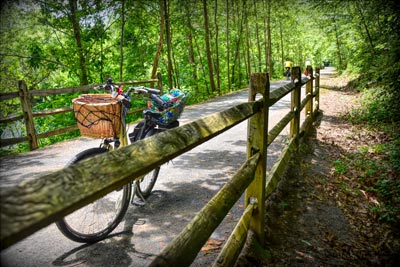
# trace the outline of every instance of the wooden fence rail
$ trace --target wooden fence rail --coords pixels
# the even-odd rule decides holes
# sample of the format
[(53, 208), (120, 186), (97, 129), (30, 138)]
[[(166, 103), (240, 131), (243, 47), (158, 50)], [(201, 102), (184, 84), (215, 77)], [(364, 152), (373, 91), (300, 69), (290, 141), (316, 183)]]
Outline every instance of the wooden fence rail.
[[(153, 261), (149, 266), (189, 266), (209, 237), (245, 191), (245, 211), (214, 264), (214, 266), (231, 266), (236, 260), (247, 238), (249, 230), (253, 231), (258, 242), (262, 245), (264, 237), (264, 204), (266, 199), (275, 189), (293, 153), (297, 150), (300, 138), (312, 123), (318, 111), (319, 68), (316, 75), (301, 79), (300, 67), (294, 67), (292, 74), (292, 83), (269, 93), (269, 76), (265, 73), (254, 73), (251, 77), (249, 95), (249, 101), (228, 109), (197, 120), (177, 128), (166, 131), (117, 150), (94, 157), (64, 169), (1, 191), (1, 249), (5, 248), (68, 214), (116, 189), (155, 168), (182, 154), (248, 119), (247, 159), (240, 169), (233, 176), (182, 231)], [(267, 147), (288, 123), (291, 128), (289, 142), (270, 171), (266, 172)], [(270, 132), (267, 127), (269, 107), (289, 93), (292, 93), (292, 108)], [(306, 117), (301, 128), (299, 124), (301, 107), (305, 107)], [(306, 83), (306, 100), (300, 101), (300, 91)], [(262, 94), (262, 99), (254, 100), (257, 94)], [(309, 85), (315, 80), (315, 87)], [(314, 97), (316, 102), (311, 102)]]
[[(11, 138), (5, 138), (0, 140), (0, 147), (8, 146), (28, 141), (29, 143), (30, 150), (34, 150), (38, 148), (38, 139), (45, 138), (64, 133), (76, 130), (78, 129), (77, 125), (74, 125), (43, 133), (38, 134), (35, 128), (34, 118), (54, 115), (64, 113), (73, 112), (72, 105), (68, 107), (62, 107), (54, 109), (35, 112), (32, 111), (32, 101), (33, 97), (42, 96), (40, 97), (55, 95), (80, 92), (85, 94), (98, 85), (90, 85), (67, 88), (61, 88), (42, 90), (28, 90), (25, 81), (20, 81), (18, 85), (19, 91), (15, 92), (0, 93), (0, 101), (4, 101), (19, 97), (23, 114), (17, 115), (11, 115), (4, 118), (0, 118), (0, 124), (8, 123), (16, 121), (23, 120), (26, 127), (26, 136)], [(162, 90), (161, 74), (159, 72), (157, 79), (153, 79), (137, 81), (131, 81), (116, 83), (118, 85), (134, 85), (150, 83), (150, 84), (157, 83), (160, 90)], [(140, 113), (144, 109), (136, 109), (134, 110), (129, 110), (129, 114)]]

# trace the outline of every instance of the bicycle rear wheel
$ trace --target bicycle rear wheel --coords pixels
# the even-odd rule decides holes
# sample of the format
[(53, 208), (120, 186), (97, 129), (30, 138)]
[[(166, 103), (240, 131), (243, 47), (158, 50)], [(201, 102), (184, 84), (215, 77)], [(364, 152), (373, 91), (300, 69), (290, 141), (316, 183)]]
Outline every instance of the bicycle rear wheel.
[[(118, 190), (116, 190), (68, 215), (56, 223), (56, 225), (63, 235), (72, 240), (77, 242), (88, 243), (93, 243), (101, 240), (107, 237), (109, 233), (113, 231), (123, 219), (129, 205), (132, 192), (131, 191), (131, 182)], [(93, 148), (84, 151), (75, 156), (67, 165), (68, 166), (93, 156), (107, 152), (109, 151), (104, 148)]]
[[(160, 171), (160, 167), (156, 167), (154, 170), (148, 173), (135, 181), (135, 195), (140, 198), (142, 197), (145, 198), (149, 197), (158, 177), (159, 171)], [(144, 131), (141, 137), (139, 137), (139, 140), (149, 137), (157, 133), (157, 132), (158, 131), (151, 127), (150, 127)]]

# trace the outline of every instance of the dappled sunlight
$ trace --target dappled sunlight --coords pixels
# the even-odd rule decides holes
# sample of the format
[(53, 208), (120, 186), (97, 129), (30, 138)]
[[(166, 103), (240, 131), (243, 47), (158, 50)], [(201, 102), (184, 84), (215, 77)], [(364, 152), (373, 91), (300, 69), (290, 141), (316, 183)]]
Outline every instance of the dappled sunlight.
[(201, 185), (201, 187), (209, 190), (215, 191), (220, 189), (221, 188), (220, 185), (210, 184), (206, 182), (203, 182)]

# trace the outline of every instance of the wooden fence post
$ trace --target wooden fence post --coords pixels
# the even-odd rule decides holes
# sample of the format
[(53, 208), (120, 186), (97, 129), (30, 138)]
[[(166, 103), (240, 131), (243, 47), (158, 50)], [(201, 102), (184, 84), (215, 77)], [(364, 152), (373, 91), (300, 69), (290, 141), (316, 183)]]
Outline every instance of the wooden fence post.
[(249, 101), (255, 101), (257, 93), (263, 95), (263, 105), (261, 111), (249, 119), (248, 126), (248, 135), (247, 158), (249, 158), (259, 151), (261, 156), (256, 169), (254, 180), (247, 189), (245, 195), (245, 209), (250, 203), (250, 198), (256, 198), (258, 204), (250, 223), (250, 227), (254, 232), (256, 237), (262, 245), (264, 242), (264, 221), (265, 199), (266, 175), (267, 146), (268, 128), (268, 114), (269, 86), (270, 88), (268, 73), (252, 73), (250, 82)]
[(315, 100), (316, 108), (315, 108), (317, 112), (319, 111), (320, 103), (320, 96), (320, 67), (316, 67), (315, 87)]
[(295, 113), (295, 115), (291, 122), (290, 129), (290, 137), (296, 139), (295, 145), (298, 149), (299, 141), (300, 119), (300, 110), (301, 88), (301, 71), (300, 67), (294, 67), (292, 68), (292, 72), (291, 74), (292, 80), (296, 85), (291, 94), (291, 111)]
[(307, 76), (311, 77), (310, 78), (306, 85), (306, 96), (309, 95), (311, 96), (305, 107), (305, 113), (306, 117), (309, 116), (311, 116), (312, 121), (314, 121), (313, 114), (313, 70), (312, 66), (308, 65), (307, 68)]
[(23, 115), (26, 127), (26, 132), (29, 139), (29, 142), (30, 150), (34, 150), (38, 148), (38, 144), (36, 132), (34, 124), (33, 117), (31, 99), (31, 95), (30, 95), (25, 82), (26, 81), (20, 80), (18, 84), (19, 90), (19, 95), (23, 113)]

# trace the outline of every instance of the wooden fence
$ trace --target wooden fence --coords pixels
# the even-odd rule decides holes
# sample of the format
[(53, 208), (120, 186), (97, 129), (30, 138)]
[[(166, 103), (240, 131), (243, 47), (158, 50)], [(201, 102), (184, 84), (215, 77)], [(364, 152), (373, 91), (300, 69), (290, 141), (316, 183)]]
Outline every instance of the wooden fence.
[[(19, 91), (15, 92), (0, 93), (0, 101), (4, 101), (15, 98), (19, 98), (22, 110), (22, 114), (12, 115), (0, 119), (0, 124), (3, 124), (23, 120), (26, 127), (26, 136), (1, 139), (0, 144), (1, 147), (8, 146), (24, 142), (29, 142), (29, 146), (30, 150), (34, 150), (38, 148), (38, 139), (45, 138), (64, 133), (76, 130), (79, 130), (76, 124), (68, 127), (62, 128), (56, 130), (38, 134), (35, 128), (34, 118), (39, 117), (51, 116), (52, 115), (64, 113), (73, 112), (72, 105), (68, 107), (63, 107), (55, 109), (33, 112), (33, 101), (34, 97), (41, 97), (79, 92), (86, 93), (97, 85), (90, 85), (68, 88), (60, 88), (44, 90), (28, 90), (25, 81), (19, 81), (18, 85)], [(144, 84), (148, 83), (152, 84), (157, 83), (160, 90), (162, 90), (161, 74), (159, 72), (157, 79), (153, 79), (138, 81), (131, 81), (115, 84), (132, 85)], [(141, 112), (144, 109), (137, 109), (135, 110), (129, 110), (129, 114)]]
[[(319, 102), (319, 68), (316, 69), (316, 77), (301, 78), (300, 67), (294, 67), (292, 71), (292, 82), (270, 93), (268, 73), (255, 73), (250, 76), (249, 101), (228, 109), (197, 120), (174, 129), (167, 131), (114, 151), (96, 157), (34, 180), (30, 180), (15, 187), (1, 191), (1, 245), (3, 249), (89, 203), (163, 164), (248, 119), (247, 159), (236, 173), (181, 232), (153, 261), (149, 266), (190, 266), (201, 248), (240, 197), (245, 191), (245, 209), (243, 214), (220, 253), (213, 266), (232, 266), (243, 247), (249, 230), (253, 231), (258, 242), (263, 245), (264, 237), (265, 200), (274, 191), (293, 153), (298, 147), (300, 138), (312, 124), (318, 110)], [(266, 172), (267, 147), (289, 123), (290, 125), (290, 140), (269, 172)], [(273, 129), (267, 131), (269, 107), (291, 92), (291, 109)], [(300, 111), (305, 110), (306, 117), (300, 127)], [(302, 85), (305, 85), (305, 97), (301, 100)], [(73, 195), (65, 188), (71, 188), (73, 182)], [(263, 95), (260, 100), (254, 99), (257, 94)], [(309, 65), (308, 69), (311, 74), (313, 70)], [(97, 179), (90, 179), (94, 174)]]

